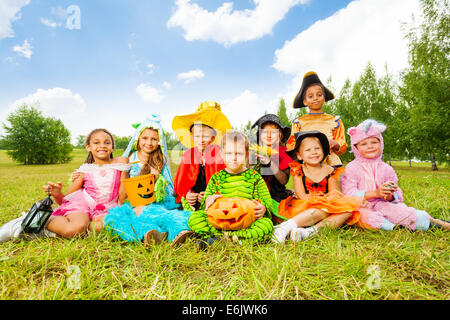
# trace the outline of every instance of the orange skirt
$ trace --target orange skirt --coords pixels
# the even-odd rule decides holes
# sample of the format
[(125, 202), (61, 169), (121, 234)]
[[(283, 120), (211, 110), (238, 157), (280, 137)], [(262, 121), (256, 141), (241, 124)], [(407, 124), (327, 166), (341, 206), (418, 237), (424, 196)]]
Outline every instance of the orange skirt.
[[(353, 213), (350, 218), (346, 222), (347, 224), (352, 225), (359, 221), (360, 214), (359, 209), (361, 205), (361, 198), (348, 196), (343, 195), (340, 191), (333, 191), (323, 196), (315, 196), (305, 200), (300, 200), (291, 196), (280, 202), (278, 215), (285, 217), (287, 219), (291, 219), (300, 213), (309, 209), (318, 209), (330, 215), (342, 214), (351, 212)], [(276, 222), (280, 223), (282, 220), (275, 217)]]

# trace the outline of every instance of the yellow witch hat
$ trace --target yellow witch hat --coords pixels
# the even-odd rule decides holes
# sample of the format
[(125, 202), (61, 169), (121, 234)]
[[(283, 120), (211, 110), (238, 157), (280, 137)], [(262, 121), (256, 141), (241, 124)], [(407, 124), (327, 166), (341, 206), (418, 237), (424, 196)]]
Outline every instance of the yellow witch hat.
[(179, 140), (185, 147), (190, 148), (194, 147), (191, 131), (193, 124), (200, 124), (208, 126), (214, 129), (216, 133), (215, 143), (220, 144), (221, 138), (227, 131), (232, 129), (231, 125), (228, 119), (221, 111), (220, 104), (214, 101), (208, 101), (200, 104), (195, 113), (182, 116), (175, 116), (172, 123), (172, 128)]

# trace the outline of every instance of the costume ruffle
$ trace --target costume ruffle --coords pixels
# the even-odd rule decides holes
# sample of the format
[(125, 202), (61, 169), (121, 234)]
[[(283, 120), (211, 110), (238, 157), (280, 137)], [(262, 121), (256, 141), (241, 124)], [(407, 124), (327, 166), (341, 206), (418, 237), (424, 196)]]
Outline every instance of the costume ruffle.
[(305, 200), (296, 199), (292, 196), (280, 202), (278, 213), (281, 216), (290, 219), (302, 212), (313, 208), (321, 210), (330, 215), (353, 212), (352, 216), (345, 222), (350, 225), (351, 225), (356, 223), (359, 219), (360, 214), (359, 209), (361, 205), (361, 201), (356, 197), (345, 196), (339, 191), (334, 190), (322, 196), (313, 196)]
[(97, 216), (107, 215), (108, 209), (119, 205), (116, 199), (108, 203), (104, 204), (99, 203), (95, 202), (89, 194), (82, 189), (80, 189), (64, 197), (62, 204), (55, 210), (53, 211), (52, 215), (57, 216), (65, 216), (71, 213), (78, 212), (88, 213), (90, 220)]
[[(289, 166), (291, 170), (290, 172), (292, 176), (297, 176), (302, 177), (303, 175), (302, 164), (296, 161), (291, 161), (293, 162), (289, 163)], [(340, 175), (344, 173), (345, 172), (345, 168), (343, 167), (338, 167), (328, 176), (333, 178), (338, 179)]]
[(81, 165), (77, 172), (84, 173), (96, 172), (99, 171), (108, 169), (112, 169), (122, 171), (129, 171), (131, 167), (131, 164), (117, 163), (106, 164), (102, 166), (98, 166), (97, 164), (90, 164), (86, 163)]
[(163, 203), (153, 203), (145, 207), (142, 213), (138, 217), (129, 203), (125, 204), (111, 209), (104, 219), (105, 229), (110, 230), (113, 234), (126, 241), (140, 242), (148, 231), (154, 229), (160, 232), (168, 232), (168, 239), (171, 243), (181, 231), (189, 230), (187, 224), (190, 214), (188, 211), (175, 209), (171, 210), (166, 209)]

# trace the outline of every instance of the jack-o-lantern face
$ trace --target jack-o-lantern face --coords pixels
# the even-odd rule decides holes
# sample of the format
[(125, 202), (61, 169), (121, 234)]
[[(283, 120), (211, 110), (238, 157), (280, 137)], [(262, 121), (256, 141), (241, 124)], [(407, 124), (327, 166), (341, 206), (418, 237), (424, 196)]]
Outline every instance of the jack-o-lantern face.
[(249, 228), (255, 220), (254, 208), (256, 205), (253, 201), (241, 198), (219, 198), (207, 210), (208, 220), (213, 227), (222, 230), (239, 230)]
[(134, 207), (147, 205), (155, 201), (154, 186), (154, 180), (155, 178), (153, 174), (146, 175), (138, 176), (137, 177), (126, 179), (122, 181), (124, 185), (130, 204)]

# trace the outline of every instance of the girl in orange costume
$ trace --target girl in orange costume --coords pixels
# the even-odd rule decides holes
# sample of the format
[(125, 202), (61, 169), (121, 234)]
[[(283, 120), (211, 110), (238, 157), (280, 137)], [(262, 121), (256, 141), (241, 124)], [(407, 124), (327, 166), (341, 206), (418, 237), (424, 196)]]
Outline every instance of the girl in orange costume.
[(290, 240), (299, 241), (317, 233), (318, 229), (325, 226), (338, 227), (345, 223), (350, 224), (356, 223), (359, 218), (359, 209), (362, 198), (345, 196), (339, 191), (338, 175), (344, 172), (344, 168), (334, 168), (324, 162), (330, 151), (328, 140), (325, 134), (315, 130), (295, 133), (295, 139), (296, 143), (294, 149), (289, 153), (294, 160), (289, 166), (294, 180), (295, 195), (280, 202), (278, 214), (288, 219), (275, 227), (273, 242), (283, 243), (290, 233)]

